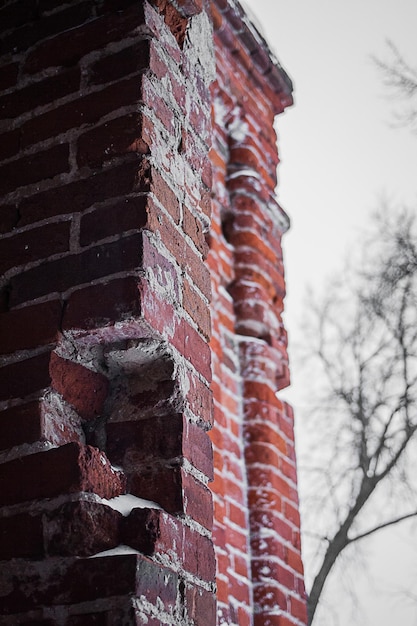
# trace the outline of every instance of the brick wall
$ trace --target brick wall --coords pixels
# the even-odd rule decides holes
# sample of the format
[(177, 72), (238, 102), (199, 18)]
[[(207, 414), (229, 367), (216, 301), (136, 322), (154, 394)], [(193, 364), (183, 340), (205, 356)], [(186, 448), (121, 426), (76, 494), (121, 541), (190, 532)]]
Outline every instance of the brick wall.
[(280, 239), (288, 220), (273, 198), (277, 158), (272, 118), (291, 102), (290, 84), (236, 2), (195, 0), (81, 0), (70, 3), (9, 0), (1, 9), (0, 140), (0, 292), (0, 624), (125, 625), (304, 624), (304, 610), (291, 410), (274, 393), (288, 382), (285, 332), (280, 318), (284, 289)]
[(290, 82), (284, 71), (272, 60), (264, 42), (238, 5), (217, 0), (212, 3), (217, 72), (212, 88), (214, 128), (212, 151), (214, 193), (209, 263), (212, 280), (212, 339), (214, 426), (211, 433), (215, 458), (215, 480), (213, 484), (215, 511), (214, 533), (217, 561), (218, 623), (263, 626), (287, 626), (306, 623), (303, 571), (300, 553), (300, 526), (296, 480), (292, 408), (277, 398), (277, 392), (289, 384), (287, 339), (281, 316), (285, 291), (281, 238), (289, 226), (288, 218), (275, 199), (276, 171), (279, 162), (273, 125), (274, 117), (292, 103)]

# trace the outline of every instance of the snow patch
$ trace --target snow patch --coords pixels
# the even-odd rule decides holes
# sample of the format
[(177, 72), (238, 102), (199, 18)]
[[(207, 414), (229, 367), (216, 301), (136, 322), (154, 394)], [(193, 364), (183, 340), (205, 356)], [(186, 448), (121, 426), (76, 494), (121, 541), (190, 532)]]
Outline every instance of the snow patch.
[(135, 496), (131, 494), (126, 494), (115, 497), (109, 500), (105, 499), (102, 499), (102, 502), (113, 509), (118, 511), (124, 516), (128, 516), (134, 508), (146, 508), (161, 509), (160, 505), (154, 502), (144, 499)]

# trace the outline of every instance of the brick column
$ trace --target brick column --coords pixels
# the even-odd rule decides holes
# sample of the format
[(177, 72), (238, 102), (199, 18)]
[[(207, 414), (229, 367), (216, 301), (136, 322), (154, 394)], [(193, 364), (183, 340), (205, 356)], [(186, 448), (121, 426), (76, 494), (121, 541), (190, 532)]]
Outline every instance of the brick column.
[(211, 427), (209, 273), (204, 261), (207, 251), (205, 233), (209, 227), (211, 170), (207, 156), (211, 138), (209, 85), (214, 75), (211, 26), (204, 4), (196, 0), (145, 2), (83, 2), (72, 5), (11, 3), (0, 12), (3, 37), (0, 159), (2, 205), (0, 259), (2, 271), (1, 362), (0, 543), (1, 572), (0, 613), (8, 623), (77, 624), (215, 624), (215, 608), (211, 494), (207, 485), (212, 476), (212, 453), (207, 431)]

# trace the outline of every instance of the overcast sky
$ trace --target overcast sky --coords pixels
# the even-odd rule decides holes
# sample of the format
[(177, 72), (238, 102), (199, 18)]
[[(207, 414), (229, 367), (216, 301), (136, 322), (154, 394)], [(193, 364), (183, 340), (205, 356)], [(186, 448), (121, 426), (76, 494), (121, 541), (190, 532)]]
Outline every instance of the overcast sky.
[[(405, 204), (417, 207), (417, 135), (412, 135), (408, 129), (392, 129), (392, 113), (399, 103), (388, 97), (371, 56), (389, 59), (386, 40), (391, 39), (410, 63), (417, 67), (417, 0), (291, 0), (245, 0), (257, 17), (271, 47), (293, 81), (295, 105), (277, 120), (280, 156), (278, 199), (292, 220), (291, 232), (285, 237), (285, 254), (288, 296), (286, 302), (286, 323), (292, 343), (300, 340), (300, 330), (296, 322), (303, 307), (306, 287), (321, 288), (327, 276), (342, 267), (350, 246), (354, 246), (357, 235), (384, 195), (394, 206)], [(328, 623), (332, 626), (397, 626), (417, 626), (417, 600), (406, 602), (401, 593), (393, 593), (411, 580), (417, 590), (417, 549), (410, 549), (409, 539), (417, 546), (417, 531), (412, 538), (393, 530), (369, 545), (371, 568), (347, 571), (345, 576), (353, 576), (353, 585), (362, 589), (359, 614), (352, 620), (351, 609), (355, 601), (348, 597), (335, 610)], [(296, 409), (304, 382), (292, 368), (293, 385), (289, 397)]]

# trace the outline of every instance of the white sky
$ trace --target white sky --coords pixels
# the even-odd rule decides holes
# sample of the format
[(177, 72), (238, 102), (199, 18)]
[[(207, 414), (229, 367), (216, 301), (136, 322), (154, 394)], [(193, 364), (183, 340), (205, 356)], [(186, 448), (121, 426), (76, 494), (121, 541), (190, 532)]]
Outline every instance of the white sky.
[[(417, 205), (417, 136), (404, 129), (393, 129), (390, 125), (392, 111), (400, 104), (389, 97), (370, 55), (389, 59), (385, 40), (391, 39), (410, 63), (417, 67), (417, 0), (277, 0), (246, 0), (262, 26), (268, 42), (294, 83), (295, 106), (277, 119), (280, 156), (278, 199), (291, 218), (292, 228), (285, 240), (286, 275), (287, 279), (286, 323), (292, 342), (300, 341), (300, 330), (296, 322), (302, 312), (306, 287), (320, 288), (329, 274), (341, 267), (356, 237), (383, 195), (396, 205)], [(368, 546), (371, 555), (369, 569), (358, 574), (347, 567), (346, 576), (353, 577), (353, 586), (360, 588), (358, 613), (352, 618), (353, 599), (347, 596), (336, 602), (328, 624), (332, 626), (397, 626), (417, 626), (417, 601), (405, 603), (401, 595), (392, 593), (393, 587), (406, 586), (410, 581), (417, 597), (417, 533), (409, 538), (416, 547), (412, 551), (403, 532), (387, 531)], [(288, 397), (296, 408), (304, 384), (292, 368), (293, 385)], [(337, 598), (337, 590), (331, 589), (331, 596)], [(319, 626), (324, 626), (324, 621), (316, 620)], [(339, 576), (346, 572), (339, 567)]]

